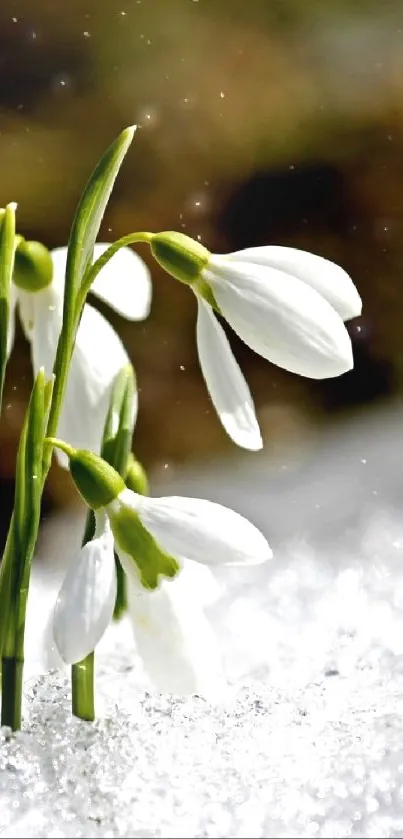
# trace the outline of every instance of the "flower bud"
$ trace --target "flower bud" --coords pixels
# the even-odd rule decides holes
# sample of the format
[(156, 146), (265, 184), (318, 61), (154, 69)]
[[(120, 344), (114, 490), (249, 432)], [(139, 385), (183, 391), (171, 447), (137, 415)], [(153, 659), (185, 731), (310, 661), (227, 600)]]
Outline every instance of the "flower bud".
[(53, 276), (53, 264), (51, 255), (47, 248), (39, 242), (33, 241), (26, 241), (22, 237), (16, 248), (15, 257), (13, 280), (16, 286), (21, 289), (28, 292), (37, 292), (42, 290), (51, 284)]
[(132, 453), (130, 453), (125, 478), (125, 483), (127, 488), (141, 495), (149, 495), (149, 485), (147, 476), (144, 468), (135, 458)]
[(184, 234), (172, 231), (153, 234), (150, 245), (152, 253), (156, 260), (167, 272), (180, 281), (191, 286), (200, 278), (202, 270), (206, 267), (210, 257), (210, 252), (202, 245)]
[(124, 481), (116, 470), (99, 456), (89, 451), (75, 449), (63, 441), (52, 438), (47, 438), (46, 442), (62, 450), (68, 456), (71, 475), (78, 490), (87, 505), (94, 510), (105, 507), (117, 498), (125, 488)]
[(74, 456), (70, 457), (70, 472), (78, 490), (87, 504), (94, 510), (104, 507), (116, 498), (125, 487), (124, 481), (116, 470), (100, 457), (91, 452), (84, 450), (76, 450)]

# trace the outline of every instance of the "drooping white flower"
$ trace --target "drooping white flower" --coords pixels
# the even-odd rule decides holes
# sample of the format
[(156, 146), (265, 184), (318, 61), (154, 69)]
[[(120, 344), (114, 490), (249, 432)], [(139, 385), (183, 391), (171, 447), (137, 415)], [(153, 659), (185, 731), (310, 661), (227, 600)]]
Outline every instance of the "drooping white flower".
[(304, 251), (278, 246), (256, 247), (225, 255), (212, 254), (203, 246), (185, 235), (174, 232), (165, 232), (152, 236), (151, 249), (157, 261), (173, 276), (192, 287), (198, 301), (197, 344), (201, 367), (213, 403), (227, 433), (240, 446), (254, 450), (261, 448), (262, 442), (250, 391), (234, 358), (225, 334), (217, 320), (214, 309), (218, 310), (244, 342), (261, 356), (290, 372), (316, 379), (339, 376), (354, 367), (351, 341), (343, 321), (361, 314), (361, 300), (351, 279), (343, 269), (328, 260)]
[[(311, 378), (320, 379), (342, 375), (353, 367), (352, 343), (342, 320), (360, 314), (361, 302), (353, 282), (342, 269), (325, 259), (293, 249), (268, 247), (251, 249), (226, 256), (212, 255), (202, 273), (202, 278), (212, 292), (222, 314), (241, 339), (258, 354), (286, 370)], [(259, 448), (259, 434), (252, 401), (246, 384), (211, 307), (197, 292), (198, 304), (197, 340), (200, 363), (212, 399), (224, 427), (235, 442), (247, 448)]]
[[(86, 303), (77, 333), (65, 396), (58, 427), (58, 433), (75, 447), (99, 451), (105, 419), (109, 404), (111, 391), (116, 375), (130, 361), (119, 337), (105, 318), (91, 306)], [(17, 305), (24, 332), (30, 343), (33, 369), (35, 375), (42, 366), (49, 377), (52, 371), (62, 322), (64, 286), (67, 248), (59, 248), (51, 252), (53, 267), (53, 281), (41, 290), (32, 292), (13, 286), (12, 302), (13, 310), (9, 335), (9, 347), (11, 351), (14, 334), (14, 313)], [(148, 269), (141, 259), (129, 248), (121, 248), (101, 270), (92, 287), (92, 292), (129, 320), (140, 320), (148, 316), (151, 298), (151, 284)], [(94, 250), (94, 261), (101, 255), (109, 245), (97, 244)], [(67, 467), (67, 459), (64, 453), (58, 450), (57, 456), (61, 464)]]
[(125, 489), (104, 508), (105, 518), (98, 518), (103, 535), (98, 530), (95, 539), (81, 551), (79, 558), (69, 571), (60, 592), (54, 614), (54, 638), (63, 660), (70, 663), (80, 660), (93, 650), (105, 631), (112, 617), (116, 582), (112, 573), (113, 547), (110, 541), (111, 529), (114, 536), (114, 546), (127, 578), (129, 615), (132, 622), (135, 642), (145, 670), (158, 689), (173, 693), (211, 695), (219, 677), (220, 667), (216, 641), (202, 607), (192, 566), (195, 561), (206, 565), (259, 563), (270, 559), (272, 554), (266, 539), (254, 525), (234, 511), (205, 500), (175, 497), (169, 498), (147, 498)]

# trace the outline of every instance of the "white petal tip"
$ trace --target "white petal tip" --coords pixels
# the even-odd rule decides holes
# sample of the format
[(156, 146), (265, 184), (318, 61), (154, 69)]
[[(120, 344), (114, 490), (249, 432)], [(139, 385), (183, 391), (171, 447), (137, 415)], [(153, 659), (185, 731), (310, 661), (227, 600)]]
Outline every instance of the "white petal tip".
[(249, 565), (259, 565), (264, 563), (273, 559), (273, 552), (266, 541), (265, 549), (260, 553), (256, 553), (250, 560)]
[(228, 432), (231, 438), (239, 447), (249, 451), (259, 451), (263, 449), (263, 441), (260, 433), (250, 433), (246, 432), (244, 433), (237, 431), (233, 433)]
[(229, 437), (240, 447), (252, 451), (261, 450), (263, 444), (252, 398), (247, 384), (233, 355), (225, 333), (211, 309), (202, 299), (198, 297), (197, 341), (198, 351), (202, 372), (213, 403), (221, 422)]
[(362, 313), (362, 302), (361, 298), (354, 287), (354, 292), (348, 301), (346, 301), (344, 311), (342, 312), (343, 320), (347, 321), (354, 318), (360, 317)]

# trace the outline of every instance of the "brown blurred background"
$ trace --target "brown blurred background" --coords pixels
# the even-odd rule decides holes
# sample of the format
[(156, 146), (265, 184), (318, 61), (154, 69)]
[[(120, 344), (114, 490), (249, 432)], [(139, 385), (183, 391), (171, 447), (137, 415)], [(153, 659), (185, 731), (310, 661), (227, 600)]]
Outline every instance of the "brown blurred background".
[[(288, 374), (259, 359), (231, 335), (234, 350), (252, 387), (268, 451), (302, 434), (307, 425), (337, 420), (350, 411), (363, 411), (378, 400), (399, 399), (403, 348), (403, 13), (402, 0), (356, 0), (112, 0), (69, 0), (0, 0), (0, 205), (17, 200), (19, 229), (28, 238), (40, 238), (49, 248), (66, 243), (77, 199), (99, 156), (122, 128), (135, 121), (140, 126), (107, 210), (100, 238), (106, 242), (137, 229), (178, 229), (200, 239), (213, 250), (224, 251), (271, 242), (309, 249), (343, 264), (354, 279), (364, 300), (364, 316), (349, 325), (355, 352), (355, 372), (327, 382), (312, 382)], [(129, 348), (141, 386), (140, 412), (135, 444), (139, 457), (157, 472), (180, 462), (236, 453), (211, 407), (197, 361), (195, 343), (195, 305), (191, 294), (152, 265), (155, 298), (148, 322), (132, 325), (107, 314)], [(16, 444), (31, 382), (28, 348), (20, 331), (9, 368), (1, 427), (0, 500), (4, 520), (11, 505)], [(64, 504), (72, 494), (66, 476), (53, 471), (45, 505)]]

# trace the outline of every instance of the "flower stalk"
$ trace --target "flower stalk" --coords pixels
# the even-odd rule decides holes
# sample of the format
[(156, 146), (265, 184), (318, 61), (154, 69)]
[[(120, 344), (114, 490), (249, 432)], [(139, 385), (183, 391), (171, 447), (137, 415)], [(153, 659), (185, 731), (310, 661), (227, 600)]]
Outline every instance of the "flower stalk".
[[(135, 375), (132, 365), (128, 365), (116, 376), (105, 424), (101, 452), (102, 458), (114, 468), (124, 478), (132, 459), (131, 448), (135, 410), (134, 404), (137, 397)], [(94, 680), (95, 676), (94, 664), (95, 654), (92, 650), (86, 657), (79, 662), (72, 664), (71, 673), (72, 707), (73, 716), (92, 722), (95, 718)], [(126, 589), (124, 575), (119, 562), (115, 559), (117, 586), (114, 614), (116, 620), (126, 611)], [(89, 508), (82, 545), (86, 545), (93, 539), (95, 531), (95, 517), (93, 511)]]

